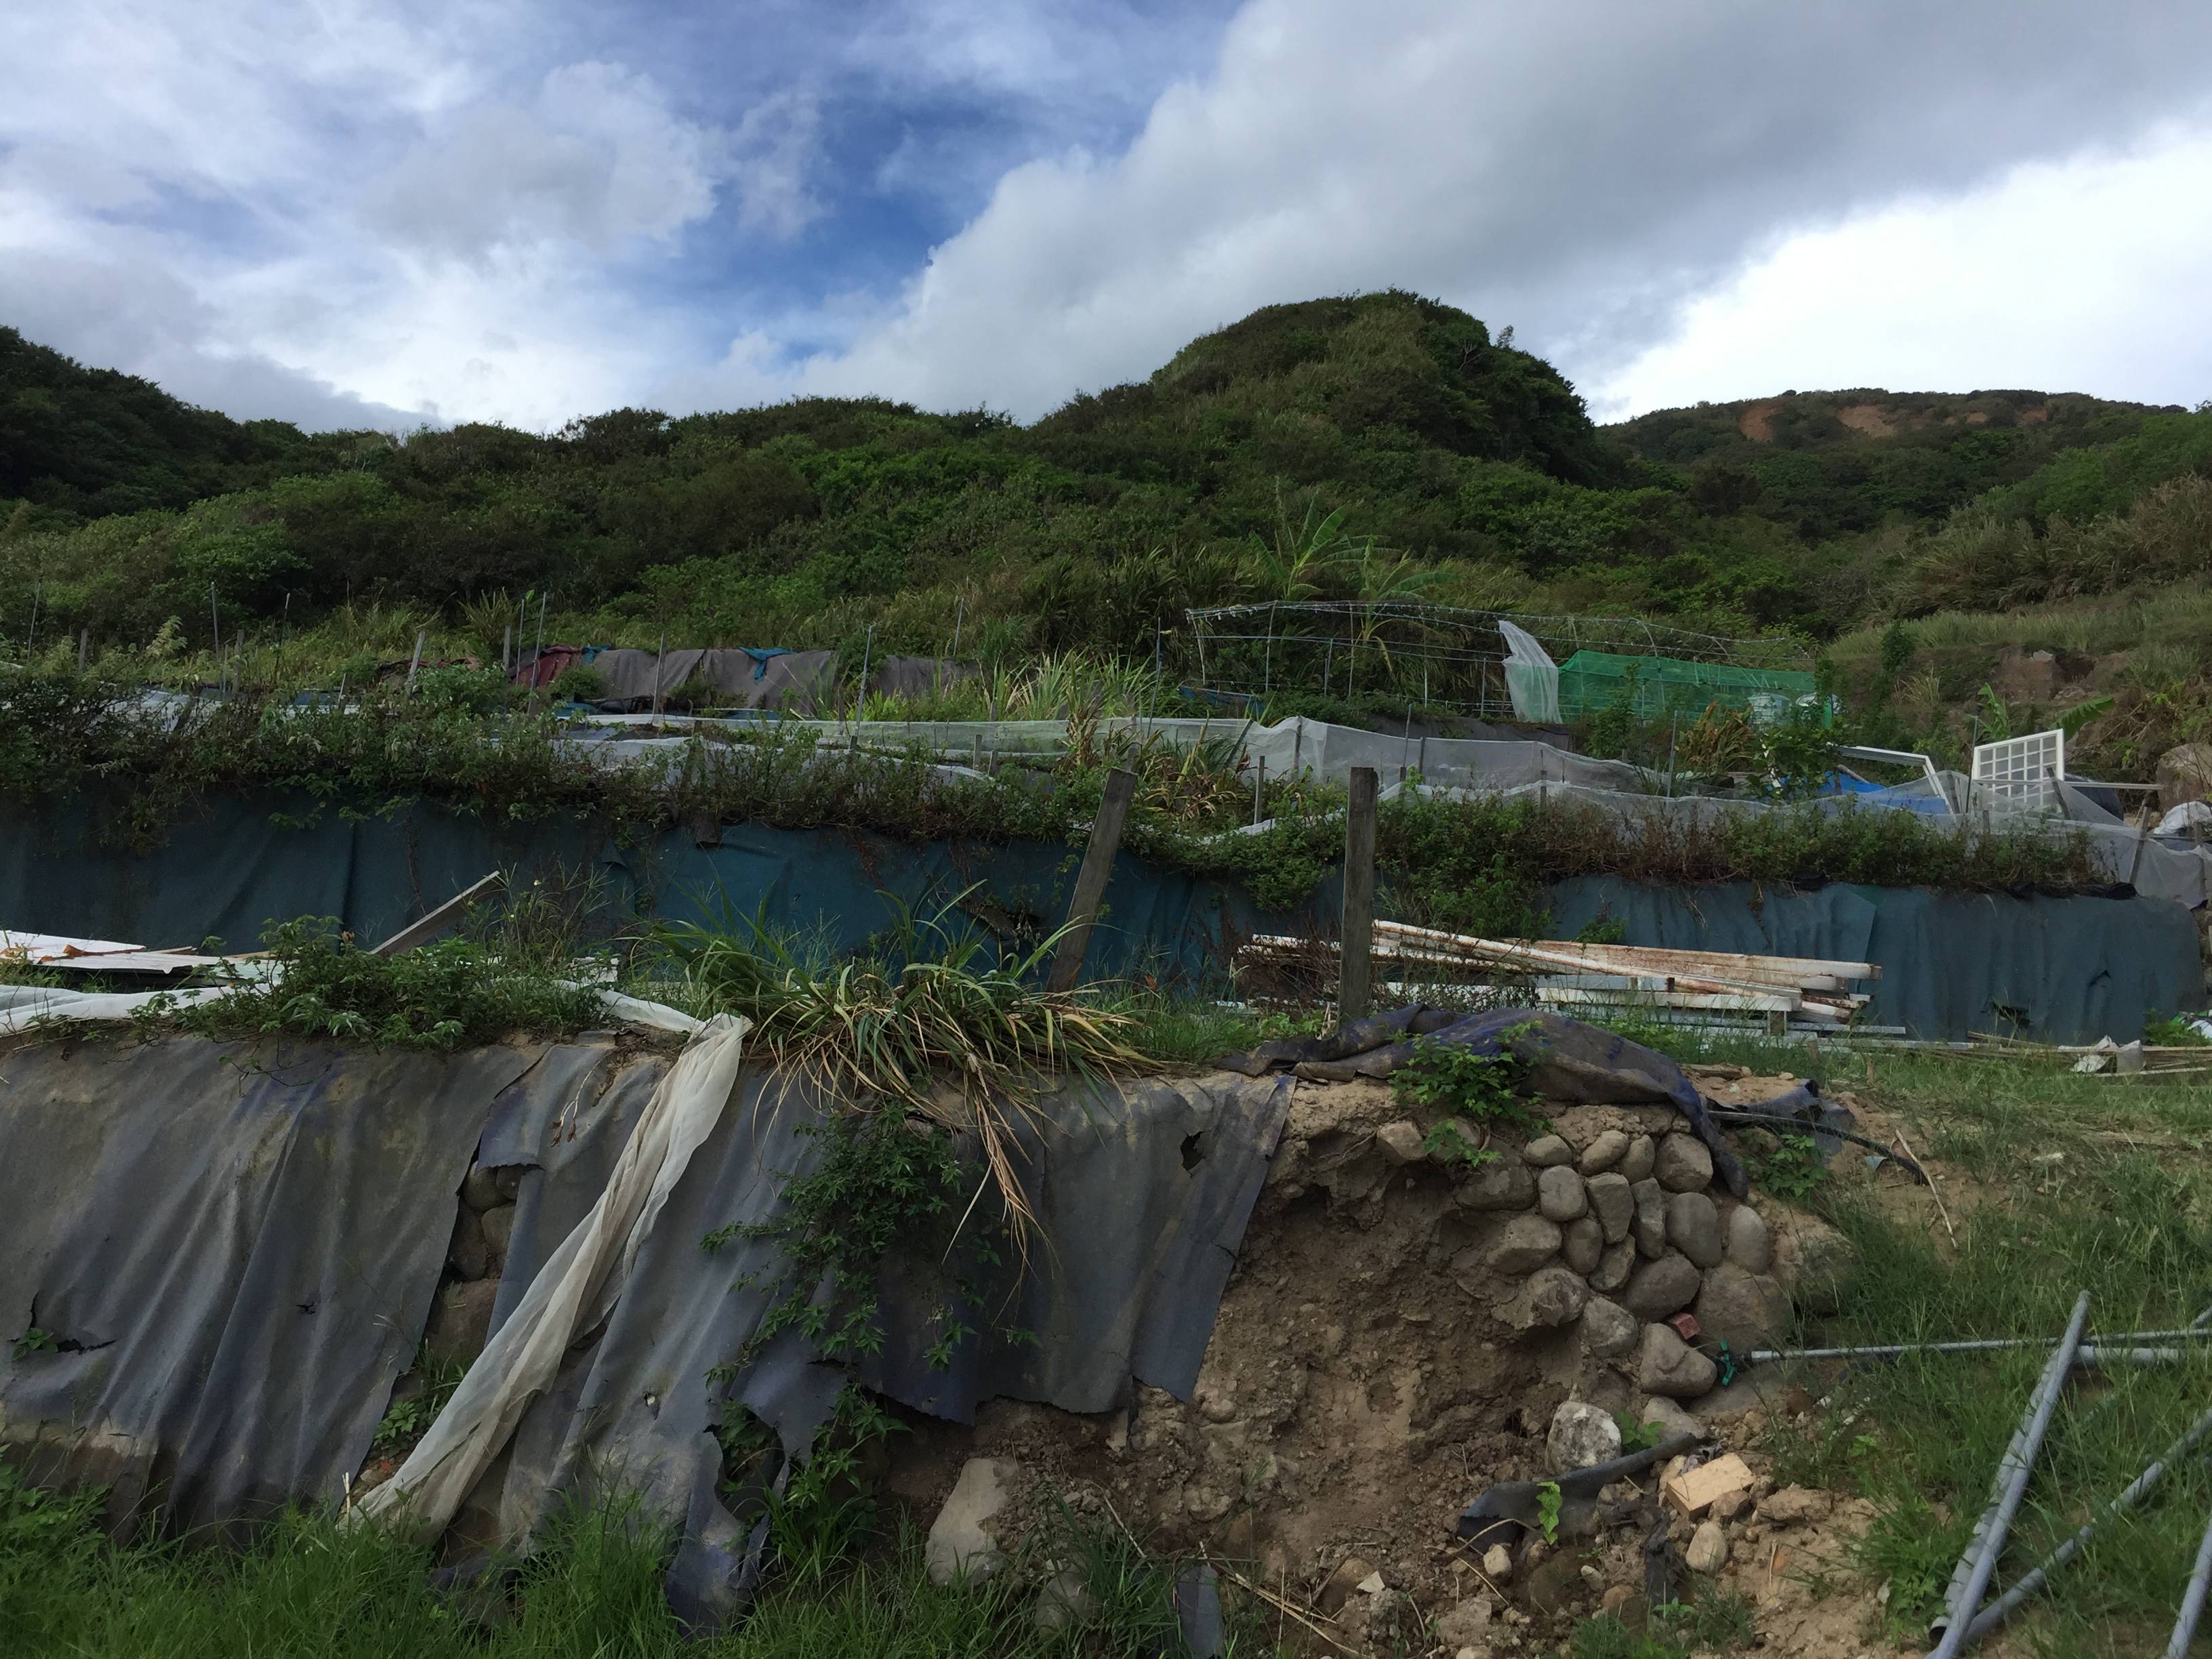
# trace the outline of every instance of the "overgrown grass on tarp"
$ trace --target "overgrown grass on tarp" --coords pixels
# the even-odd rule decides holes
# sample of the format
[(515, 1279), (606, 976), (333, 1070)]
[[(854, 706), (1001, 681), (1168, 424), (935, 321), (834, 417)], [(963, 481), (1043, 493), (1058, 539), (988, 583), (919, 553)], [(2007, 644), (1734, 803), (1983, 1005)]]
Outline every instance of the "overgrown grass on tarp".
[[(310, 1659), (1041, 1659), (1074, 1655), (1136, 1659), (1182, 1653), (1171, 1596), (1171, 1572), (1115, 1534), (1078, 1532), (1055, 1543), (1093, 1601), (1097, 1616), (1062, 1632), (1039, 1631), (1031, 1617), (1042, 1562), (1027, 1559), (985, 1581), (940, 1587), (924, 1571), (921, 1538), (909, 1531), (819, 1576), (772, 1572), (760, 1598), (734, 1629), (705, 1638), (685, 1630), (667, 1606), (662, 1582), (672, 1540), (622, 1503), (559, 1516), (539, 1548), (478, 1584), (449, 1592), (431, 1586), (432, 1553), (376, 1527), (339, 1528), (325, 1519), (298, 1515), (269, 1525), (242, 1551), (186, 1541), (113, 1546), (95, 1529), (88, 1504), (29, 1492), (0, 1464), (0, 1652), (94, 1659), (232, 1659), (246, 1654)], [(1231, 1622), (1230, 1655), (1264, 1652), (1249, 1622)]]
[(837, 961), (730, 907), (715, 924), (660, 923), (650, 933), (650, 950), (694, 1012), (736, 1012), (754, 1023), (750, 1042), (837, 1099), (863, 1109), (911, 1113), (976, 1137), (1010, 1218), (1025, 1230), (1035, 1218), (1014, 1170), (1014, 1139), (1024, 1119), (1034, 1119), (1040, 1092), (1061, 1083), (1155, 1070), (1157, 1063), (1133, 1043), (1137, 1018), (1102, 1005), (1097, 991), (1040, 988), (1061, 934), (1050, 935), (1024, 957), (1002, 958), (957, 915), (957, 902), (931, 917), (904, 911), (867, 951)]
[[(1048, 772), (1013, 767), (981, 779), (950, 773), (920, 750), (875, 754), (823, 744), (814, 728), (766, 726), (703, 737), (653, 760), (617, 764), (542, 714), (483, 712), (459, 689), (416, 697), (380, 690), (355, 708), (296, 709), (240, 696), (151, 708), (131, 688), (70, 675), (0, 669), (0, 799), (35, 810), (81, 796), (100, 808), (103, 841), (125, 851), (147, 851), (210, 799), (279, 791), (303, 793), (337, 812), (369, 812), (420, 799), (514, 823), (565, 814), (604, 823), (618, 836), (697, 821), (872, 831), (909, 842), (1076, 842), (1087, 833), (1110, 764), (1135, 765), (1144, 779), (1124, 834), (1127, 848), (1168, 870), (1243, 881), (1263, 908), (1291, 908), (1313, 895), (1341, 854), (1343, 790), (1302, 778), (1263, 791), (1264, 829), (1249, 831), (1251, 787), (1235, 756), (1082, 740)], [(1834, 880), (1968, 890), (2078, 891), (2101, 884), (2082, 838), (2026, 828), (1949, 828), (1905, 811), (1879, 810), (1622, 815), (1583, 799), (1398, 798), (1382, 809), (1377, 857), (1386, 894), (1416, 919), (1477, 927), (1522, 913), (1534, 885), (1596, 872), (1665, 884), (1743, 879), (1811, 886)], [(1520, 894), (1494, 892), (1501, 870)], [(1460, 899), (1472, 890), (1488, 894), (1471, 908)]]
[(142, 1033), (176, 1030), (222, 1041), (285, 1036), (443, 1052), (514, 1036), (552, 1036), (586, 1029), (605, 1019), (599, 992), (574, 980), (573, 965), (506, 952), (466, 939), (440, 939), (386, 957), (362, 948), (330, 918), (305, 918), (274, 924), (264, 934), (265, 956), (225, 964), (211, 977), (228, 994), (203, 1001), (159, 996), (136, 1017)]

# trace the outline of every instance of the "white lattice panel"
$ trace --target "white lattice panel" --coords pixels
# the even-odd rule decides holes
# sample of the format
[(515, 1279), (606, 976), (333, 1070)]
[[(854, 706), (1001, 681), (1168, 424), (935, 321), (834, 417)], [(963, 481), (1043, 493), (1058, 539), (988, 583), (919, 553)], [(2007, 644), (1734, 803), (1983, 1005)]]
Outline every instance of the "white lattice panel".
[(2058, 729), (1976, 745), (1972, 757), (1974, 793), (1978, 802), (2027, 810), (2048, 808), (2057, 805), (2055, 781), (2065, 776), (2064, 732)]

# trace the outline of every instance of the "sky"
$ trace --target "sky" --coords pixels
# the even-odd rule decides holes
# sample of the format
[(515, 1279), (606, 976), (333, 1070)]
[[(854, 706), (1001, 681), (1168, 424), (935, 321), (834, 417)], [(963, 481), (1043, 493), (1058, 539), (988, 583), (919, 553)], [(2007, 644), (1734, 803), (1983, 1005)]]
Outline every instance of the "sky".
[(320, 428), (496, 420), (539, 431), (624, 404), (684, 412), (811, 394), (872, 395), (1036, 418), (1079, 392), (1146, 376), (1189, 339), (1270, 303), (1398, 286), (1461, 305), (1562, 368), (1601, 417), (1792, 389), (2030, 387), (2191, 405), (2212, 396), (2212, 5), (2154, 0), (8, 0), (0, 20), (0, 320), (85, 362), (142, 374), (194, 404)]

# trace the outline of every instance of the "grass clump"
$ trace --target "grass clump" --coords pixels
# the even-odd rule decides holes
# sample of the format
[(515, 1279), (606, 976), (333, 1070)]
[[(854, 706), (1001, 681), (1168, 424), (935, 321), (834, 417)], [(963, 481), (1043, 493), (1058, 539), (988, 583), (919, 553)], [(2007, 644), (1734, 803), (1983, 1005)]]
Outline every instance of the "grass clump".
[(135, 1017), (143, 1036), (176, 1030), (220, 1041), (293, 1036), (442, 1053), (515, 1035), (547, 1036), (585, 1029), (603, 1018), (599, 994), (538, 960), (514, 957), (465, 939), (441, 940), (385, 957), (362, 948), (331, 918), (305, 918), (276, 924), (264, 935), (264, 955), (220, 965), (211, 981), (228, 994), (198, 1002), (171, 995), (157, 996)]
[(1015, 1171), (1014, 1139), (1022, 1121), (1034, 1119), (1041, 1093), (1063, 1080), (1155, 1070), (1158, 1063), (1133, 1044), (1140, 1021), (1102, 1003), (1094, 992), (1037, 988), (1059, 933), (1018, 957), (996, 957), (975, 933), (951, 921), (958, 901), (929, 918), (901, 908), (897, 922), (869, 951), (840, 962), (816, 959), (757, 918), (726, 912), (717, 925), (666, 923), (655, 927), (650, 941), (659, 968), (673, 973), (680, 999), (699, 1012), (731, 1012), (753, 1021), (753, 1041), (834, 1099), (974, 1133), (1011, 1221), (1025, 1229), (1034, 1219)]

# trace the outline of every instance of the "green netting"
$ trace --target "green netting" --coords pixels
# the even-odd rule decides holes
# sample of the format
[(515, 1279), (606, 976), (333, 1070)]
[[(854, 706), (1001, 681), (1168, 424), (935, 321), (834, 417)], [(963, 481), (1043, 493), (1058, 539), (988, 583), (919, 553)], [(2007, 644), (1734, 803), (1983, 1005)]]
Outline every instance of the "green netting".
[(1584, 649), (1578, 651), (1559, 669), (1560, 717), (1569, 720), (1590, 719), (1626, 702), (1639, 719), (1662, 718), (1674, 712), (1692, 716), (1713, 703), (1729, 709), (1777, 708), (1765, 700), (1778, 696), (1792, 702), (1816, 693), (1814, 677), (1806, 672), (1747, 667), (1662, 657), (1620, 654)]

